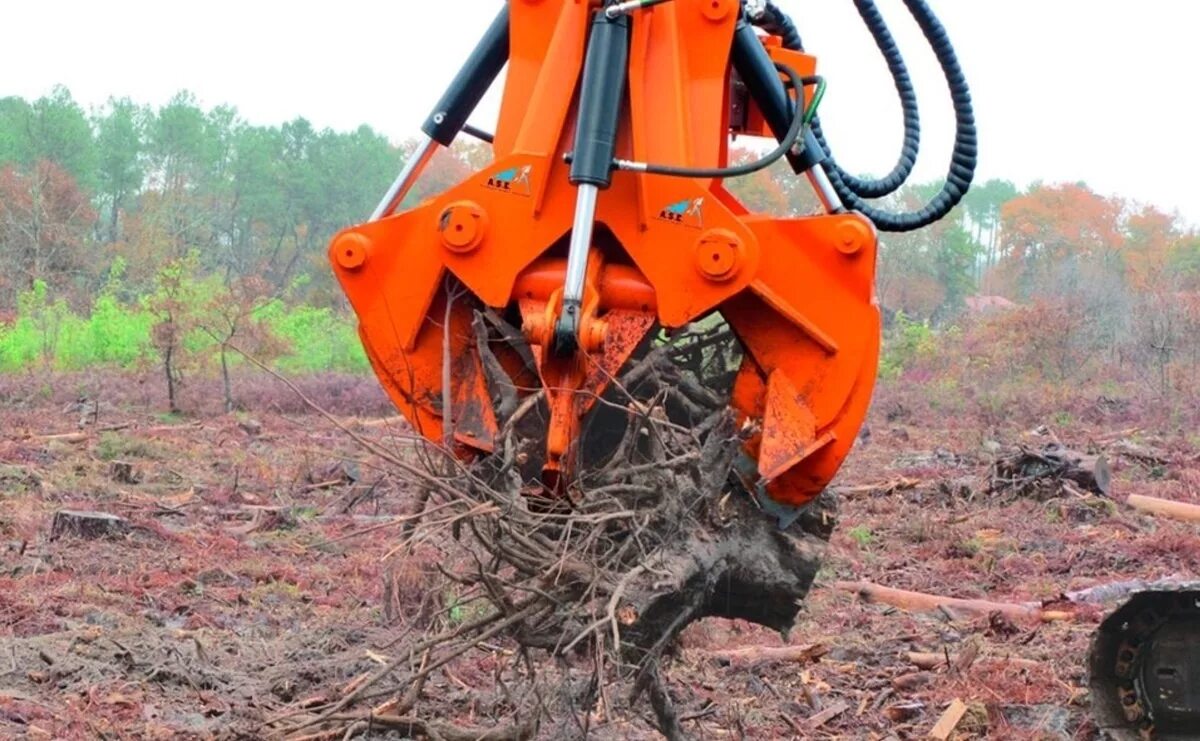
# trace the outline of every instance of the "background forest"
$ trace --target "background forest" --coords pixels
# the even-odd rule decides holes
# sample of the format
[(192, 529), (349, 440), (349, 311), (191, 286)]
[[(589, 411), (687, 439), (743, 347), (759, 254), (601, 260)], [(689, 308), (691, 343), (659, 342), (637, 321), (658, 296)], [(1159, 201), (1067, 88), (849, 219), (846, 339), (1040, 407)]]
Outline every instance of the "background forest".
[[(292, 374), (367, 371), (350, 315), (325, 264), (325, 247), (336, 230), (362, 220), (399, 169), (408, 151), (365, 125), (351, 132), (317, 130), (302, 117), (279, 126), (251, 125), (229, 105), (206, 109), (185, 91), (157, 110), (124, 98), (87, 112), (61, 87), (38, 99), (0, 98), (0, 293), (0, 372), (77, 371), (99, 367), (156, 372), (163, 381), (163, 406), (179, 409), (178, 382), (192, 375), (222, 378), (226, 410), (236, 407), (236, 380), (248, 367), (233, 348), (245, 350)], [(1096, 194), (1085, 183), (1015, 184), (995, 179), (978, 185), (948, 220), (916, 234), (884, 235), (877, 288), (888, 325), (883, 377), (937, 389), (931, 403), (1003, 413), (1020, 389), (1038, 383), (1050, 397), (1080, 390), (1167, 404), (1200, 389), (1200, 233), (1177, 217), (1148, 205)], [(728, 185), (752, 207), (787, 215), (813, 211), (806, 181), (773, 169)], [(487, 145), (471, 143), (439, 155), (412, 199), (438, 192), (491, 158)], [(915, 206), (937, 184), (907, 188), (894, 201)]]

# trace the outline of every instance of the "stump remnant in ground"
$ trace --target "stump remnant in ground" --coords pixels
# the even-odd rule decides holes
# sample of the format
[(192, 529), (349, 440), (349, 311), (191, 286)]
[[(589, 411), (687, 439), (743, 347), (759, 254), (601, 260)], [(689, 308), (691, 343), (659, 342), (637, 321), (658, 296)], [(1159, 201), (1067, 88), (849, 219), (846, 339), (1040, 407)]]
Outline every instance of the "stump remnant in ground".
[(115, 482), (125, 484), (137, 484), (140, 480), (140, 474), (135, 468), (132, 462), (115, 460), (110, 463), (109, 470), (109, 478)]
[(123, 518), (108, 513), (64, 510), (55, 512), (51, 526), (50, 539), (56, 539), (65, 536), (91, 539), (120, 536), (129, 532), (130, 526), (129, 522)]
[(1106, 457), (1101, 454), (1089, 454), (1071, 450), (1056, 444), (1050, 444), (1038, 452), (1022, 446), (1011, 452), (998, 458), (993, 465), (991, 487), (992, 492), (1012, 491), (1023, 496), (1056, 496), (1063, 487), (1073, 485), (1082, 488), (1083, 492), (1107, 496), (1111, 488), (1111, 472)]

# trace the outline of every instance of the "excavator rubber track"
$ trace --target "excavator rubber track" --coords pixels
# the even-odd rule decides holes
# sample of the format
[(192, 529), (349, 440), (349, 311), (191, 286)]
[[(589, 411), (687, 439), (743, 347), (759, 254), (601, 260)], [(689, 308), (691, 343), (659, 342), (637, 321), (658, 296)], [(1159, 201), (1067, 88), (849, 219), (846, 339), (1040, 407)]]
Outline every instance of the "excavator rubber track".
[(1152, 587), (1135, 593), (1103, 621), (1094, 638), (1089, 659), (1091, 697), (1094, 717), (1101, 731), (1117, 741), (1140, 741), (1144, 739), (1184, 740), (1200, 738), (1200, 580)]

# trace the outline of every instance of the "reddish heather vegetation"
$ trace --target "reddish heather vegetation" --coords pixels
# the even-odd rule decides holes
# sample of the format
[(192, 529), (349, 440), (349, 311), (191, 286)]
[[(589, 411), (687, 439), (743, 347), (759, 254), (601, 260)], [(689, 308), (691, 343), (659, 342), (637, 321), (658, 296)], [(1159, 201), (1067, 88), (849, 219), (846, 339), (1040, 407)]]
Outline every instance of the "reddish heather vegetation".
[[(451, 625), (463, 621), (450, 594), (429, 594), (440, 548), (429, 542), (423, 559), (388, 559), (400, 535), (394, 519), (412, 508), (416, 488), (272, 379), (243, 376), (248, 410), (222, 415), (219, 388), (188, 387), (183, 416), (163, 417), (154, 381), (133, 375), (5, 377), (0, 469), (0, 736), (38, 738), (262, 737), (303, 708), (345, 695), (392, 656), (398, 641), (421, 616)], [(1028, 349), (1000, 339), (1046, 317), (1017, 313), (924, 346), (918, 341), (900, 369), (881, 386), (868, 426), (840, 480), (841, 523), (800, 625), (786, 638), (743, 623), (709, 620), (689, 628), (670, 664), (671, 689), (685, 729), (702, 738), (924, 738), (955, 700), (965, 704), (954, 737), (1023, 739), (1093, 738), (1083, 660), (1104, 604), (1033, 622), (946, 608), (912, 612), (862, 600), (849, 581), (955, 597), (1054, 607), (1069, 592), (1116, 581), (1196, 574), (1200, 567), (1197, 525), (1139, 513), (1124, 504), (1131, 493), (1200, 504), (1200, 455), (1195, 394), (1167, 392), (1117, 369), (1075, 382), (1032, 386), (1008, 375)], [(1106, 456), (1114, 477), (1109, 498), (1060, 485), (1022, 490), (994, 487), (992, 461), (1016, 445), (1038, 450), (1050, 442)], [(415, 705), (422, 714), (485, 727), (499, 703), (494, 657), (510, 649), (499, 639), (433, 673)], [(299, 381), (307, 396), (336, 412), (352, 433), (407, 456), (414, 444), (371, 379), (327, 376)], [(110, 512), (127, 523), (119, 532), (95, 539), (50, 534), (55, 513), (62, 510)], [(603, 704), (590, 721), (594, 738), (655, 738), (647, 709), (609, 713)]]

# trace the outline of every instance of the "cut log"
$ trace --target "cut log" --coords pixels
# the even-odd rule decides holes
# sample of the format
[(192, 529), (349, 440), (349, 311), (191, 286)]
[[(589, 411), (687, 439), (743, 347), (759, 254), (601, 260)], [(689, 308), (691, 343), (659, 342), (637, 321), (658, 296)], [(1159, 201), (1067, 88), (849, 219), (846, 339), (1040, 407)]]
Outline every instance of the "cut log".
[(1011, 490), (1021, 495), (1043, 494), (1058, 495), (1061, 482), (1072, 482), (1088, 492), (1100, 495), (1109, 495), (1111, 487), (1111, 471), (1105, 456), (1077, 452), (1052, 443), (1038, 452), (1022, 447), (1011, 453), (996, 460), (993, 465), (991, 492)]
[(922, 712), (925, 707), (923, 703), (917, 702), (904, 702), (885, 708), (883, 712), (884, 716), (893, 723), (900, 723), (910, 721)]
[(1126, 440), (1121, 440), (1112, 446), (1111, 450), (1119, 455), (1146, 465), (1166, 465), (1169, 461), (1168, 456), (1161, 451)]
[(1164, 516), (1174, 519), (1190, 522), (1200, 522), (1200, 505), (1193, 504), (1139, 495), (1130, 495), (1127, 500), (1128, 505), (1139, 511), (1154, 515)]
[(69, 536), (90, 539), (121, 536), (127, 533), (130, 527), (128, 521), (118, 516), (101, 512), (59, 510), (54, 515), (51, 528), (50, 539), (56, 539), (63, 536)]
[(837, 702), (829, 707), (809, 717), (807, 721), (809, 728), (814, 730), (824, 725), (834, 718), (844, 713), (849, 709), (849, 705), (844, 702)]
[(897, 589), (862, 581), (856, 582), (835, 582), (833, 588), (855, 592), (866, 602), (880, 602), (913, 612), (932, 612), (942, 610), (975, 616), (986, 616), (997, 613), (1013, 621), (1045, 621), (1067, 619), (1070, 614), (1062, 611), (1045, 612), (1038, 603), (1004, 603), (985, 600), (956, 598)]
[(89, 438), (89, 434), (82, 432), (67, 433), (43, 435), (36, 436), (36, 439), (46, 442), (50, 442), (54, 441), (59, 442), (77, 444), (87, 442)]
[(955, 698), (929, 733), (928, 737), (937, 741), (947, 741), (967, 711), (967, 706), (962, 700)]
[(945, 653), (923, 652), (908, 652), (907, 657), (908, 661), (920, 669), (925, 670), (931, 670), (947, 664), (947, 657)]
[(892, 680), (892, 685), (893, 689), (899, 692), (908, 692), (925, 687), (933, 681), (936, 675), (928, 671), (918, 671), (904, 674), (897, 677)]

